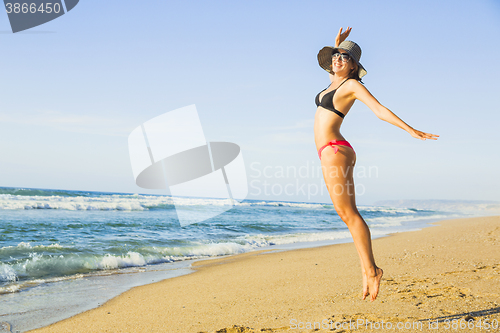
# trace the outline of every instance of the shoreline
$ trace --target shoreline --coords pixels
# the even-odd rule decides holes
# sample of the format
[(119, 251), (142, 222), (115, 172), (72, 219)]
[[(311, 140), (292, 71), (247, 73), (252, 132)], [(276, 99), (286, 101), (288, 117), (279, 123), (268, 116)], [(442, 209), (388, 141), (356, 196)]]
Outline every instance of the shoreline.
[[(126, 268), (108, 273), (92, 274), (83, 277), (71, 276), (63, 280), (34, 285), (18, 293), (4, 294), (0, 306), (0, 324), (7, 322), (17, 332), (23, 332), (44, 327), (66, 319), (89, 310), (94, 309), (134, 287), (146, 285), (181, 275), (193, 273), (191, 263), (200, 261), (230, 258), (243, 253), (228, 255), (209, 257), (166, 263)], [(328, 240), (280, 244), (254, 248), (253, 250), (244, 253), (293, 251), (297, 249), (312, 248), (353, 242), (349, 234), (349, 237)], [(417, 230), (433, 226), (430, 224), (440, 220), (435, 218), (420, 218), (413, 221), (400, 230), (394, 230), (393, 233), (397, 233)], [(382, 234), (372, 229), (372, 239), (390, 236), (390, 232)]]
[(6, 332), (10, 333), (11, 330), (2, 329), (2, 324), (6, 323), (13, 328), (12, 332), (23, 332), (47, 326), (86, 311), (94, 309), (108, 301), (135, 287), (161, 281), (170, 278), (192, 273), (189, 260), (174, 263), (153, 265), (146, 267), (133, 267), (112, 273), (106, 272), (79, 277), (72, 276), (65, 280), (50, 282), (44, 284), (34, 285), (23, 291), (0, 295), (0, 333)]
[(32, 332), (73, 332), (126, 331), (179, 332), (212, 332), (226, 328), (226, 332), (256, 332), (266, 328), (268, 332), (293, 331), (307, 332), (307, 323), (327, 321), (334, 323), (359, 320), (378, 322), (416, 321), (426, 324), (433, 320), (443, 321), (462, 318), (471, 313), (479, 319), (500, 320), (499, 288), (500, 284), (500, 267), (496, 253), (500, 253), (500, 216), (439, 221), (436, 227), (395, 234), (373, 240), (377, 264), (386, 271), (378, 299), (374, 302), (361, 301), (361, 283), (359, 261), (353, 243), (347, 243), (286, 251), (250, 252), (228, 257), (198, 261), (193, 264), (194, 273), (134, 288), (112, 299), (99, 307)]

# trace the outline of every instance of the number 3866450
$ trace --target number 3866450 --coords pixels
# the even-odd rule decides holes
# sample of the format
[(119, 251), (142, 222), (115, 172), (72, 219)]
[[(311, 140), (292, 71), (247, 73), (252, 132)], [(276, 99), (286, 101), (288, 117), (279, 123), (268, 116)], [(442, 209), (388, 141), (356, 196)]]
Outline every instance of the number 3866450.
[(39, 5), (32, 3), (5, 3), (7, 14), (15, 13), (16, 14), (21, 14), (48, 13), (46, 14), (55, 13), (59, 13), (61, 10), (61, 5), (58, 3), (43, 3)]

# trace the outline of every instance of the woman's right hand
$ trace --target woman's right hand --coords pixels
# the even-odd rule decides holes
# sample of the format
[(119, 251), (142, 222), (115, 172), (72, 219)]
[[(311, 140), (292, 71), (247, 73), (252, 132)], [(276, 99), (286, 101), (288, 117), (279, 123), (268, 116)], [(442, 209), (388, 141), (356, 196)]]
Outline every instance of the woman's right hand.
[(335, 42), (335, 47), (338, 47), (349, 35), (352, 29), (351, 27), (347, 27), (346, 31), (342, 33), (342, 29), (344, 28), (341, 27), (336, 37)]

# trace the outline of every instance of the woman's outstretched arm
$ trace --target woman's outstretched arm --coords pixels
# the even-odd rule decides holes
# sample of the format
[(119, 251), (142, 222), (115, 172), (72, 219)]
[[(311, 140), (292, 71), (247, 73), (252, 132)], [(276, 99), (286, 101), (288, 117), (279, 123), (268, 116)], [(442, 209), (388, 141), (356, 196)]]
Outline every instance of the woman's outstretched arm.
[(378, 118), (396, 126), (406, 131), (411, 135), (416, 138), (423, 140), (429, 139), (436, 140), (439, 135), (432, 134), (423, 132), (415, 129), (406, 123), (391, 111), (387, 108), (380, 104), (378, 100), (360, 83), (350, 79), (353, 91), (354, 98), (360, 100), (372, 110)]

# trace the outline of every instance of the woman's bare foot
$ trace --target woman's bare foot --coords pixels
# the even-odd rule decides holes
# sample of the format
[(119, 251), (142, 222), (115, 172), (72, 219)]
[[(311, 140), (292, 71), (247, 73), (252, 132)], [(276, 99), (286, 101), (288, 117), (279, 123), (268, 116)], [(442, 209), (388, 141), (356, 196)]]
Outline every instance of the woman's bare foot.
[[(367, 280), (367, 286), (368, 290), (367, 291), (370, 295), (370, 301), (374, 301), (378, 295), (380, 283), (381, 280), (383, 275), (383, 271), (382, 269), (377, 267), (375, 271), (375, 275), (373, 276), (366, 276)], [(365, 299), (365, 292), (363, 289), (363, 299)]]
[(367, 277), (365, 272), (362, 273), (363, 287), (363, 293), (362, 298), (364, 301), (366, 297), (369, 293), (368, 290)]

